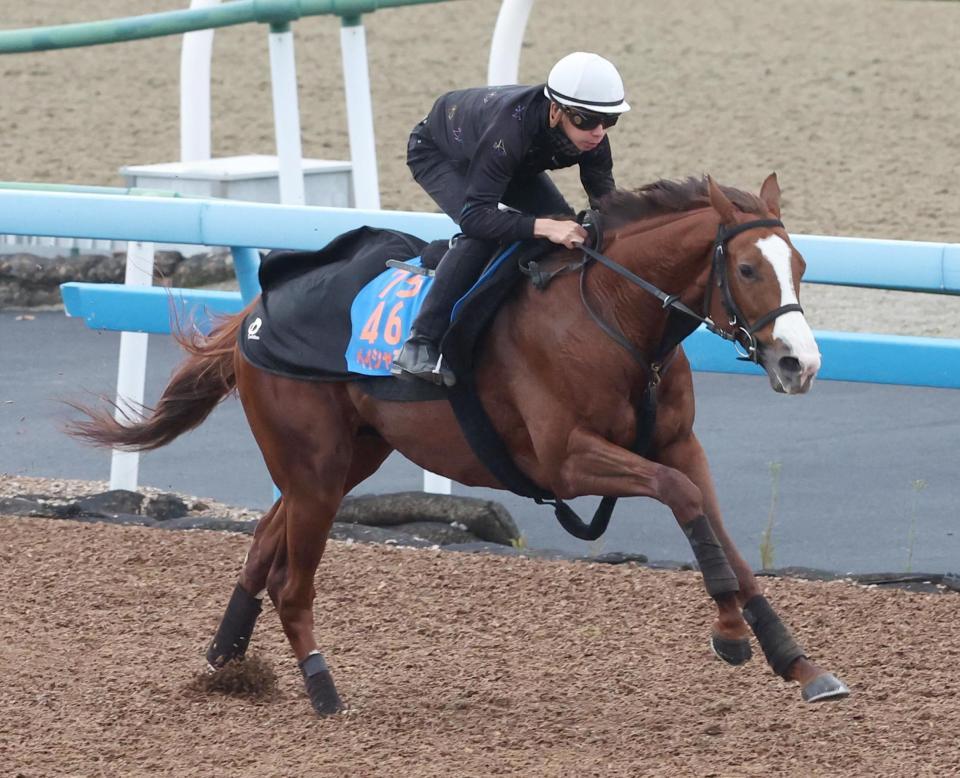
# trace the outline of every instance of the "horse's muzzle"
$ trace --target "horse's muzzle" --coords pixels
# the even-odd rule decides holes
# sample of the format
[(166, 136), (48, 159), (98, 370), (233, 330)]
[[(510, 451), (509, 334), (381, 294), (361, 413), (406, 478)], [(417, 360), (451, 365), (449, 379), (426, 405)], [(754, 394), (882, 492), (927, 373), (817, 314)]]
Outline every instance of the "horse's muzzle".
[(792, 394), (805, 394), (811, 389), (821, 364), (819, 352), (797, 355), (778, 345), (761, 349), (760, 362), (766, 371), (772, 388), (779, 393)]

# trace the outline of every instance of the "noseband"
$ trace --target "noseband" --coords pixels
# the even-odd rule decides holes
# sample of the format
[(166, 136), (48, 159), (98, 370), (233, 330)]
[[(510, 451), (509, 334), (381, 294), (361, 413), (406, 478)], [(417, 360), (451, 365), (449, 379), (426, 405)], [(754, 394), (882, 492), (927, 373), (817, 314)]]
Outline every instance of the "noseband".
[(734, 328), (733, 342), (739, 347), (740, 355), (739, 359), (759, 363), (758, 346), (755, 333), (780, 316), (789, 312), (804, 312), (798, 303), (787, 304), (774, 309), (761, 316), (751, 324), (734, 299), (730, 287), (725, 258), (726, 252), (726, 245), (733, 237), (751, 229), (766, 227), (784, 227), (779, 219), (760, 219), (739, 224), (729, 228), (721, 224), (713, 244), (711, 274), (705, 289), (704, 306), (705, 317), (709, 320), (712, 294), (714, 284), (721, 290), (724, 307), (727, 313), (729, 325)]

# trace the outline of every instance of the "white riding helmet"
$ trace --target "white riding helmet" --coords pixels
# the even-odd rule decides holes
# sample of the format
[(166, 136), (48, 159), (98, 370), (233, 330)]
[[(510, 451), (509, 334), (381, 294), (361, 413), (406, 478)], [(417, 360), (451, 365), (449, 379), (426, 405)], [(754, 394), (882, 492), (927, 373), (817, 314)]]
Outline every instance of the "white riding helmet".
[(556, 103), (594, 113), (618, 114), (631, 110), (625, 99), (625, 92), (622, 78), (613, 64), (597, 54), (585, 52), (574, 52), (559, 60), (550, 71), (544, 93), (549, 98)]

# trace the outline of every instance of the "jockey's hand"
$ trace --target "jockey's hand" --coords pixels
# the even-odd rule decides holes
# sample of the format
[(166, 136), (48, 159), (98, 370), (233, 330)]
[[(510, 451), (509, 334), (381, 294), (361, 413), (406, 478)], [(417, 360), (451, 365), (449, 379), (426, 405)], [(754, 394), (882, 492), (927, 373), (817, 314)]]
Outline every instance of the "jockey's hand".
[(548, 239), (554, 243), (572, 249), (582, 244), (587, 240), (588, 234), (584, 228), (576, 222), (571, 220), (559, 220), (543, 218), (537, 218), (534, 225), (534, 236)]

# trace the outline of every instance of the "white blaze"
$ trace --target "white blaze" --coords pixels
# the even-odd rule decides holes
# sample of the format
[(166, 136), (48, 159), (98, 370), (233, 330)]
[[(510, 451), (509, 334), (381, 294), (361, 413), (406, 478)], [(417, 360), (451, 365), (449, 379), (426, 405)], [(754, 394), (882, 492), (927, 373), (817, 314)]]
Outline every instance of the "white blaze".
[[(819, 370), (820, 365), (820, 353), (812, 332), (803, 314), (798, 311), (791, 311), (780, 316), (774, 321), (773, 338), (782, 342), (800, 362), (804, 372)], [(798, 303), (798, 294), (794, 286), (791, 264), (792, 251), (789, 245), (779, 236), (772, 235), (757, 241), (757, 246), (764, 257), (772, 266), (781, 288), (781, 306)]]

